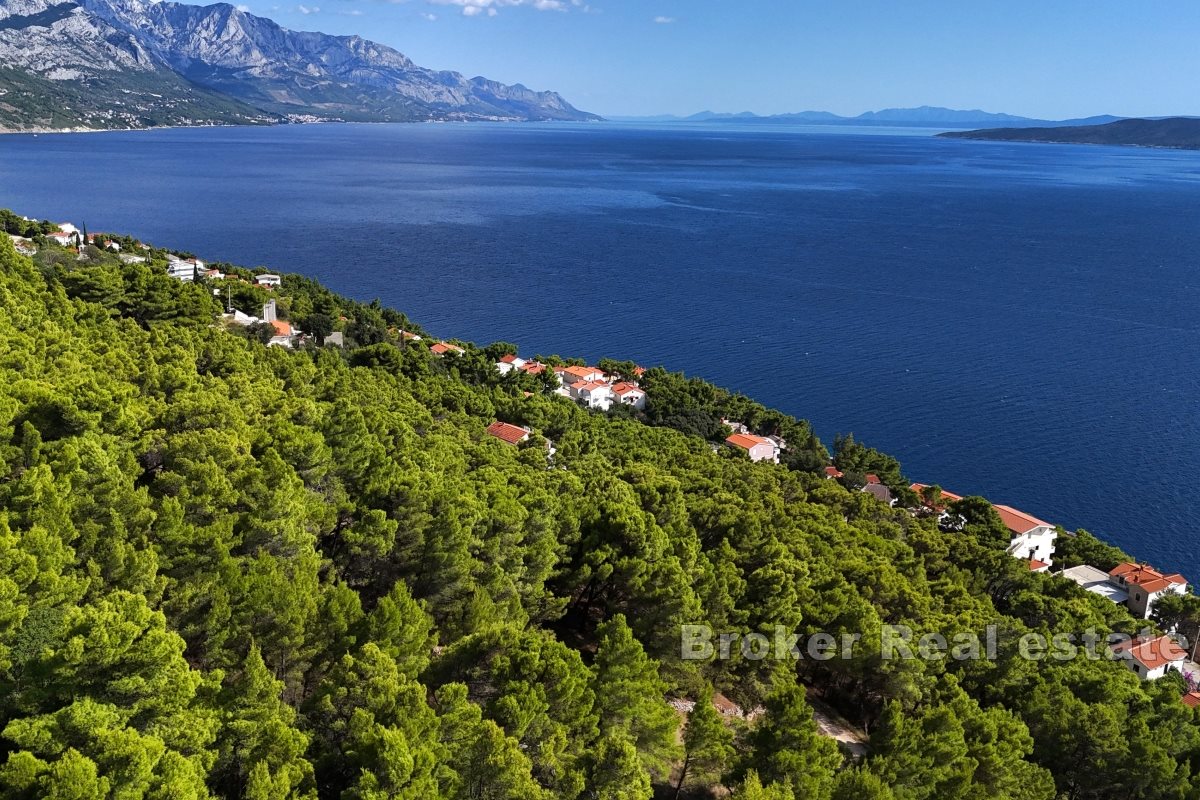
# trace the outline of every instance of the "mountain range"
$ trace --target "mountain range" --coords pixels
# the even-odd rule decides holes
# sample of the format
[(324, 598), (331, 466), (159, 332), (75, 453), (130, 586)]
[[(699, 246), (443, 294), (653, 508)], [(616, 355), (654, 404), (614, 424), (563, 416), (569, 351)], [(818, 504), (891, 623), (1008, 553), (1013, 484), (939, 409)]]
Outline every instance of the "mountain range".
[(421, 67), (393, 48), (358, 37), (294, 31), (225, 3), (203, 6), (141, 0), (0, 0), (0, 129), (137, 128), (166, 125), (271, 123), (280, 121), (591, 120), (600, 118), (577, 109), (556, 93)]
[(716, 122), (729, 123), (892, 126), (973, 129), (995, 127), (1049, 127), (1096, 124), (1117, 121), (1120, 117), (1105, 115), (1060, 121), (1035, 119), (1007, 114), (987, 112), (980, 110), (960, 110), (929, 106), (912, 108), (890, 108), (849, 117), (825, 111), (807, 111), (770, 115), (759, 115), (751, 112), (725, 113), (705, 111), (685, 117), (669, 115), (646, 117), (623, 117), (613, 118), (622, 121), (700, 123)]

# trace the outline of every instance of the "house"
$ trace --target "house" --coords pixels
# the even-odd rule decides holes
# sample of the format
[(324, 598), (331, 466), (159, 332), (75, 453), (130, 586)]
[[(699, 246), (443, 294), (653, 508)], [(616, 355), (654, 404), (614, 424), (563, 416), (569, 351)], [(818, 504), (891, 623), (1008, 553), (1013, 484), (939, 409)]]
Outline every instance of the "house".
[(256, 276), (254, 280), (257, 285), (264, 288), (270, 288), (279, 287), (281, 284), (281, 278), (279, 275), (275, 274), (264, 273)]
[(1181, 698), (1183, 703), (1190, 708), (1195, 708), (1200, 707), (1200, 692), (1196, 691), (1190, 691)]
[(726, 427), (730, 429), (733, 434), (744, 434), (749, 435), (751, 430), (743, 423), (738, 421), (722, 418), (721, 423)]
[(1112, 653), (1125, 661), (1126, 665), (1144, 680), (1156, 680), (1162, 677), (1170, 670), (1182, 671), (1184, 662), (1187, 656), (1187, 652), (1168, 635), (1154, 638), (1138, 638), (1117, 643), (1109, 647)]
[(227, 276), (219, 270), (214, 268), (209, 268), (204, 271), (204, 277), (208, 279), (223, 279)]
[(827, 479), (836, 479), (844, 477), (844, 473), (835, 466), (826, 466), (824, 469), (824, 474)]
[(1011, 537), (1008, 549), (1009, 554), (1026, 561), (1037, 560), (1051, 566), (1058, 532), (1053, 525), (1011, 507), (1003, 505), (994, 505), (995, 509), (1010, 532)]
[(260, 318), (246, 314), (235, 309), (221, 317), (227, 322), (245, 327), (263, 322)]
[(58, 231), (67, 234), (73, 235), (80, 232), (78, 228), (71, 223), (68, 222), (58, 223)]
[(778, 464), (778, 451), (774, 443), (766, 438), (750, 434), (736, 433), (726, 438), (726, 443), (731, 446), (745, 451), (753, 462), (768, 461)]
[(627, 382), (620, 382), (612, 386), (612, 392), (618, 403), (629, 406), (642, 411), (646, 405), (646, 393), (635, 384)]
[(194, 260), (185, 260), (169, 255), (167, 269), (169, 275), (183, 282), (190, 282), (194, 281), (198, 273), (198, 269)]
[(1186, 594), (1188, 585), (1186, 579), (1178, 573), (1166, 575), (1146, 565), (1126, 563), (1118, 566), (1109, 572), (1110, 581), (1116, 586), (1128, 593), (1127, 607), (1137, 617), (1143, 619), (1150, 617), (1155, 601), (1168, 594)]
[(940, 489), (940, 497), (937, 506), (931, 506), (926, 500), (926, 490), (932, 486), (921, 483), (912, 483), (909, 488), (921, 499), (923, 506), (933, 511), (944, 511), (946, 506), (950, 503), (962, 500), (962, 496), (944, 489)]
[(568, 385), (579, 382), (591, 383), (592, 382), (605, 382), (608, 378), (606, 374), (597, 368), (581, 366), (569, 366), (554, 369), (562, 379), (564, 384)]
[(402, 330), (400, 333), (402, 339), (406, 341), (421, 341), (422, 337), (414, 333), (407, 331)]
[(500, 421), (496, 421), (490, 425), (487, 429), (488, 434), (509, 444), (515, 445), (525, 441), (529, 438), (531, 432), (529, 428), (525, 427), (521, 427)]
[(585, 381), (581, 380), (570, 385), (569, 389), (571, 397), (589, 409), (607, 411), (611, 407), (614, 398), (612, 388), (609, 384), (599, 381)]
[(439, 357), (451, 352), (461, 354), (465, 352), (464, 348), (445, 342), (437, 342), (430, 347), (430, 351), (435, 355)]
[(1125, 604), (1128, 600), (1128, 593), (1113, 583), (1108, 573), (1089, 565), (1082, 565), (1063, 570), (1060, 576), (1074, 582), (1086, 590), (1119, 604)]
[(1051, 565), (1048, 563), (1035, 559), (1030, 559), (1028, 565), (1030, 572), (1037, 573), (1048, 573)]
[(17, 251), (23, 254), (30, 255), (36, 252), (36, 248), (31, 239), (18, 236), (13, 234), (9, 234), (11, 240)]
[(497, 369), (501, 375), (506, 375), (513, 371), (521, 369), (526, 363), (526, 361), (513, 354), (505, 354), (496, 364)]
[(547, 366), (543, 363), (535, 361), (528, 361), (519, 367), (520, 370), (530, 375), (539, 375), (546, 372)]
[(45, 234), (46, 238), (62, 246), (72, 246), (76, 243), (77, 235), (75, 231), (68, 232), (66, 231), (58, 231)]
[(293, 338), (299, 334), (299, 331), (294, 329), (290, 323), (280, 320), (275, 320), (270, 322), (274, 330), (274, 334), (268, 342), (268, 346), (281, 346), (290, 349), (293, 345)]
[(868, 480), (866, 484), (862, 487), (861, 491), (871, 495), (880, 501), (890, 506), (894, 504), (895, 501), (892, 495), (890, 488), (880, 482), (875, 476), (872, 475), (868, 478), (875, 478), (875, 481)]

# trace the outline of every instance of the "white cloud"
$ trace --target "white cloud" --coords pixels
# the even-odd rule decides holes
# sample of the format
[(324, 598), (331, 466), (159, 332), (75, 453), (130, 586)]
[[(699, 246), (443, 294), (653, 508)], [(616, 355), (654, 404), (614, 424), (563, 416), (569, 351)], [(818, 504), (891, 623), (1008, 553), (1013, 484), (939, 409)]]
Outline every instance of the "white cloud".
[(296, 11), (304, 15), (316, 14), (320, 12), (320, 8), (315, 6), (310, 7), (301, 4), (296, 6)]
[(425, 12), (421, 12), (420, 15), (425, 20), (432, 22), (437, 20), (437, 15), (433, 13)]
[(428, 0), (437, 5), (443, 5), (459, 7), (464, 16), (496, 16), (501, 8), (521, 6), (531, 7), (539, 11), (555, 11), (564, 12), (568, 10), (568, 5), (584, 8), (582, 4), (573, 0)]
[(676, 22), (676, 18), (667, 16), (660, 16), (662, 15), (654, 17), (653, 21), (658, 24), (671, 24)]
[(246, 13), (251, 11), (249, 6), (244, 4), (236, 5), (236, 10), (240, 12)]

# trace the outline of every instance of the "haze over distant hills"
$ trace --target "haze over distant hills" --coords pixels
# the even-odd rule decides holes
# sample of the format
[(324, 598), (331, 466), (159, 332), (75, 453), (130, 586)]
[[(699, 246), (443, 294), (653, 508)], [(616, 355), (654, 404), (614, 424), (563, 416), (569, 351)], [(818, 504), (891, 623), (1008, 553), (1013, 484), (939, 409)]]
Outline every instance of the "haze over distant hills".
[(890, 108), (848, 117), (825, 111), (808, 111), (771, 115), (759, 115), (751, 112), (731, 113), (720, 113), (705, 111), (685, 117), (666, 115), (647, 117), (614, 117), (613, 119), (625, 121), (696, 123), (714, 122), (729, 123), (765, 123), (817, 125), (821, 124), (953, 128), (1040, 127), (1097, 124), (1115, 121), (1121, 117), (1106, 115), (1058, 121), (1034, 119), (1002, 113), (995, 113), (978, 110), (960, 110), (929, 106), (914, 108)]
[(397, 50), (359, 37), (293, 31), (224, 3), (205, 6), (135, 0), (0, 0), (0, 130), (75, 128), (136, 128), (160, 125), (273, 122), (289, 118), (373, 121), (471, 120), (591, 120), (599, 117), (576, 109), (558, 94), (420, 67)]
[(1181, 149), (1200, 149), (1200, 118), (1174, 117), (1162, 119), (1124, 119), (1106, 124), (1059, 127), (1003, 128), (947, 132), (938, 135), (943, 137), (985, 140), (1055, 143), (1076, 143), (1141, 146)]

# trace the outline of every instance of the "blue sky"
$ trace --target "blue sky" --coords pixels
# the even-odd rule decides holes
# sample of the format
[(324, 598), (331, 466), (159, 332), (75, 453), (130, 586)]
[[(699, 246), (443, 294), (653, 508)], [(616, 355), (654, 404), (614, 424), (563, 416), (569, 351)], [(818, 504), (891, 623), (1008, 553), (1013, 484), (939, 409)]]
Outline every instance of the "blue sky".
[(319, 0), (242, 0), (245, 8), (295, 29), (362, 35), (397, 48), (422, 65), (559, 91), (576, 106), (605, 115), (687, 113), (704, 110), (774, 113), (812, 109), (848, 114), (892, 106), (941, 105), (1056, 119), (1105, 113), (1133, 116), (1200, 113), (1200, 4), (1192, 0), (1003, 0), (842, 0)]

